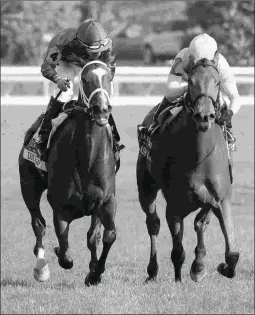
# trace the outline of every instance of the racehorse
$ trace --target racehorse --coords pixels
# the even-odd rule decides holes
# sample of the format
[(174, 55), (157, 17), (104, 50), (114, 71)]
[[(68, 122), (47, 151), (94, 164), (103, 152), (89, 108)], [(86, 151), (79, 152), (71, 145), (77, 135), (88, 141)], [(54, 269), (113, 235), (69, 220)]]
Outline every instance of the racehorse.
[[(150, 258), (147, 270), (149, 276), (146, 281), (156, 279), (158, 271), (156, 239), (160, 229), (160, 220), (156, 211), (156, 197), (160, 189), (166, 201), (166, 219), (172, 236), (173, 246), (171, 253), (171, 259), (174, 267), (175, 281), (181, 281), (181, 271), (185, 258), (185, 252), (182, 243), (184, 228), (183, 222), (184, 218), (194, 211), (199, 210), (194, 221), (194, 228), (197, 234), (197, 245), (195, 249), (195, 257), (190, 270), (190, 275), (193, 281), (201, 281), (206, 275), (204, 260), (206, 253), (204, 238), (204, 232), (210, 221), (212, 211), (218, 219), (225, 241), (225, 263), (221, 263), (218, 267), (218, 271), (224, 276), (231, 278), (235, 276), (235, 268), (239, 258), (239, 253), (232, 251), (233, 244), (231, 200), (232, 183), (229, 168), (232, 162), (232, 157), (228, 158), (227, 146), (222, 128), (216, 121), (220, 112), (218, 104), (220, 89), (220, 77), (217, 69), (218, 53), (216, 53), (212, 61), (204, 59), (197, 63), (188, 73), (188, 90), (181, 104), (183, 108), (171, 123), (163, 128), (152, 138), (151, 161), (140, 151), (138, 157), (136, 170), (139, 201), (142, 208), (146, 215), (146, 223), (151, 242)], [(142, 124), (145, 128), (150, 125), (155, 107), (147, 115)]]
[[(68, 117), (57, 130), (52, 138), (48, 161), (48, 172), (43, 174), (33, 163), (23, 158), (24, 145), (19, 156), (19, 167), (21, 190), (24, 201), (31, 215), (31, 223), (36, 239), (36, 243), (33, 251), (37, 259), (37, 263), (34, 269), (34, 277), (39, 281), (46, 281), (50, 276), (49, 267), (45, 259), (45, 252), (42, 241), (46, 231), (46, 223), (40, 209), (40, 200), (43, 192), (47, 189), (47, 199), (53, 210), (53, 220), (56, 234), (59, 244), (54, 250), (60, 266), (65, 269), (73, 268), (73, 261), (71, 257), (68, 241), (69, 225), (74, 220), (86, 216), (91, 216), (91, 225), (87, 234), (87, 246), (91, 253), (91, 259), (89, 265), (90, 270), (84, 281), (87, 286), (96, 284), (101, 281), (101, 275), (104, 271), (107, 257), (111, 247), (116, 238), (115, 218), (116, 210), (115, 185), (115, 162), (112, 145), (113, 145), (112, 132), (108, 121), (111, 110), (109, 95), (111, 86), (110, 79), (111, 75), (105, 63), (98, 61), (92, 61), (84, 65), (80, 73), (79, 92), (78, 101), (72, 105)], [(103, 239), (103, 249), (100, 258), (97, 257), (97, 250), (101, 235), (101, 224), (104, 228)]]

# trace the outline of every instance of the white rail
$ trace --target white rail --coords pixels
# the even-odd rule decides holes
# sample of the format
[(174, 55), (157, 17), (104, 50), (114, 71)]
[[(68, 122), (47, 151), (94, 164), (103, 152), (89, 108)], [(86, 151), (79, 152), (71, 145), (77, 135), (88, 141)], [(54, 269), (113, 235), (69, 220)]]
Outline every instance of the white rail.
[[(153, 106), (158, 104), (162, 100), (162, 96), (115, 96), (111, 98), (111, 105), (114, 106)], [(49, 103), (49, 98), (45, 96), (6, 96), (1, 98), (1, 106), (45, 106)], [(242, 106), (254, 106), (254, 96), (241, 96)]]
[[(169, 71), (169, 66), (164, 67), (121, 67), (117, 68), (114, 80), (114, 96), (112, 100), (113, 105), (151, 105), (156, 104), (162, 99), (162, 95), (160, 96), (150, 95), (146, 96), (122, 95), (121, 96), (119, 86), (124, 83), (149, 83), (152, 85), (166, 82)], [(1, 104), (4, 105), (43, 105), (47, 104), (48, 100), (51, 82), (43, 77), (41, 74), (40, 67), (5, 67), (1, 67), (1, 84), (5, 83), (24, 82), (39, 82), (43, 84), (43, 96), (26, 95), (28, 96), (21, 95), (15, 96), (9, 93), (5, 93), (2, 87)], [(237, 84), (250, 84), (254, 85), (254, 67), (233, 67), (232, 69), (236, 77)], [(247, 96), (242, 96), (243, 104), (246, 105), (253, 105), (254, 101), (254, 97), (252, 94)]]

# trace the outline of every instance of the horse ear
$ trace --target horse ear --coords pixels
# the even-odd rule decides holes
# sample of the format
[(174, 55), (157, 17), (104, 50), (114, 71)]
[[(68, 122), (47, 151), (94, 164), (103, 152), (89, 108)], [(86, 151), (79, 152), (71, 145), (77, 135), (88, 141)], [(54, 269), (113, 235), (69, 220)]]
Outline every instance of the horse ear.
[(216, 66), (218, 65), (219, 58), (219, 54), (217, 50), (214, 55), (214, 57), (213, 61)]

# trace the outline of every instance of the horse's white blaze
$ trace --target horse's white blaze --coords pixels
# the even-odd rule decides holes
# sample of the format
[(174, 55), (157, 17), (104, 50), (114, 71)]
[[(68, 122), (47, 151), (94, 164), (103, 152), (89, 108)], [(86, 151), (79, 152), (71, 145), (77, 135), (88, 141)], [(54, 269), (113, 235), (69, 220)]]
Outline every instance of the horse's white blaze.
[(97, 69), (93, 69), (92, 72), (93, 73), (99, 78), (100, 87), (102, 88), (102, 79), (103, 75), (107, 74), (107, 71), (105, 69), (99, 68), (95, 68)]

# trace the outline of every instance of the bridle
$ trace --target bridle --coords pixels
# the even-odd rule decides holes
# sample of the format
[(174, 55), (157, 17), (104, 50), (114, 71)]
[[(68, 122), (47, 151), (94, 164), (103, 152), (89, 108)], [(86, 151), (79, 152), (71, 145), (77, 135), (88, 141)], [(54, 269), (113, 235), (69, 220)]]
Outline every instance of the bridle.
[(110, 101), (109, 92), (108, 94), (107, 90), (101, 87), (96, 89), (91, 93), (89, 97), (87, 97), (83, 89), (82, 81), (81, 76), (82, 73), (84, 69), (88, 66), (92, 64), (99, 64), (97, 63), (104, 65), (108, 72), (108, 68), (107, 66), (104, 62), (100, 61), (94, 61), (96, 60), (86, 63), (79, 73), (79, 88), (80, 94), (85, 105), (89, 108), (90, 108), (90, 103), (93, 96), (97, 93), (101, 92), (105, 94), (109, 101)]
[(95, 120), (97, 124), (102, 125), (104, 125), (108, 123), (108, 121), (104, 124), (99, 123), (93, 116), (91, 112), (91, 101), (94, 95), (98, 94), (96, 93), (101, 93), (105, 94), (110, 104), (110, 98), (109, 94), (106, 89), (105, 89), (102, 87), (98, 88), (91, 92), (91, 94), (87, 97), (84, 91), (82, 82), (81, 75), (84, 69), (90, 65), (93, 64), (101, 64), (109, 71), (107, 66), (104, 62), (97, 60), (93, 60), (95, 61), (91, 61), (84, 65), (78, 75), (79, 79), (79, 91), (83, 102), (86, 106), (85, 108), (83, 107), (78, 106), (74, 105), (74, 108), (83, 110), (91, 115), (91, 117)]
[[(215, 111), (218, 111), (220, 108), (219, 100), (220, 96), (220, 82), (218, 85), (218, 92), (216, 100), (211, 96), (205, 93), (202, 93), (197, 96), (194, 100), (191, 100), (190, 93), (190, 86), (188, 85), (187, 99), (186, 105), (190, 111), (194, 112), (194, 110), (193, 108), (195, 104), (201, 97), (205, 97), (210, 99), (212, 101)], [(189, 70), (188, 75), (196, 68), (200, 67), (198, 66), (209, 67), (213, 67), (217, 72), (219, 75), (219, 72), (215, 65), (203, 63), (199, 63), (195, 65)], [(188, 104), (190, 105), (187, 105)]]

